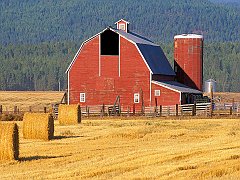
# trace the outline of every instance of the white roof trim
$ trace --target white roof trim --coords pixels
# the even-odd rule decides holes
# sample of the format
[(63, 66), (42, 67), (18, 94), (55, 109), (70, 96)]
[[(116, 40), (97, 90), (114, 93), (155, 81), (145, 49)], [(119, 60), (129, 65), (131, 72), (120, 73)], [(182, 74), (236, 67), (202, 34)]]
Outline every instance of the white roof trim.
[(105, 29), (95, 35), (84, 41), (81, 45), (79, 49), (75, 55), (72, 61), (65, 72), (66, 73), (70, 70), (75, 61), (76, 61), (77, 57), (79, 54), (84, 45), (88, 42), (93, 39), (97, 36), (99, 35), (108, 29), (110, 28), (105, 28)]
[(132, 41), (133, 40), (128, 39), (124, 36), (123, 36), (114, 30), (115, 29), (110, 28), (111, 30), (118, 34), (119, 34), (120, 37), (122, 37), (130, 42), (134, 44), (138, 51), (140, 55), (144, 61), (150, 72), (153, 74), (152, 70), (151, 69), (147, 63), (147, 62), (140, 50), (137, 45), (138, 44)]
[(136, 43), (124, 36), (123, 36), (119, 33), (113, 29), (109, 27), (107, 28), (106, 28), (97, 34), (95, 35), (83, 42), (81, 46), (76, 54), (73, 59), (71, 63), (67, 69), (65, 73), (67, 73), (71, 68), (75, 61), (76, 61), (77, 57), (79, 54), (84, 45), (91, 40), (102, 33), (108, 29), (109, 29), (114, 32), (118, 34), (121, 38), (122, 37), (130, 42), (134, 44), (138, 51), (145, 63), (151, 73), (153, 74), (153, 73), (146, 60), (140, 50), (137, 45), (137, 43)]
[(116, 24), (121, 21), (123, 21), (127, 23), (127, 24), (131, 24), (129, 22), (123, 19), (121, 19), (116, 22), (114, 23)]
[(134, 43), (136, 48), (137, 48), (138, 51), (145, 63), (151, 73), (152, 75), (153, 73), (146, 60), (138, 47), (136, 43)]
[(175, 81), (165, 81), (167, 82), (161, 81), (163, 82), (157, 81), (152, 81), (153, 83), (161, 86), (172, 90), (180, 93), (184, 93), (197, 94), (202, 94), (202, 92), (198, 90), (194, 89), (183, 84), (179, 83)]
[(152, 83), (163, 87), (171, 90), (176, 92), (180, 93), (182, 92), (177, 90), (164, 85), (160, 84), (156, 81), (152, 80)]
[(183, 35), (178, 35), (174, 36), (174, 39), (179, 39), (184, 38), (182, 39), (189, 38), (198, 38), (203, 39), (203, 35), (193, 34), (181, 34)]

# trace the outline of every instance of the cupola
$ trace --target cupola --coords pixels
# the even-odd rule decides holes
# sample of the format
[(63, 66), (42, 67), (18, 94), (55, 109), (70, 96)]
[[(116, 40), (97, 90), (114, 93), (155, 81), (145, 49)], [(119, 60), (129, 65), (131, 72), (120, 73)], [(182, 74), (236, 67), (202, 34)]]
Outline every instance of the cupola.
[(120, 30), (125, 31), (127, 34), (129, 32), (129, 28), (128, 27), (130, 23), (123, 19), (120, 20), (115, 23), (117, 25), (117, 29)]

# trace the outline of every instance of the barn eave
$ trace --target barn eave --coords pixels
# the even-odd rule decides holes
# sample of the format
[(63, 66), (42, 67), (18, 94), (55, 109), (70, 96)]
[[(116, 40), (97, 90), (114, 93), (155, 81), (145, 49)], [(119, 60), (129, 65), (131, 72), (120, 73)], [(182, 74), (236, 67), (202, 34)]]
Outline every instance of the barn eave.
[[(123, 31), (115, 29), (111, 27), (108, 27), (103, 30), (97, 34), (84, 41), (77, 52), (65, 73), (68, 73), (76, 60), (84, 45), (88, 42), (101, 34), (106, 30), (110, 30), (116, 33), (121, 37), (127, 40), (133, 44), (134, 44), (145, 63), (151, 74), (159, 74), (171, 76), (175, 76), (175, 73), (171, 67), (160, 46), (155, 44), (151, 41), (139, 35), (132, 33), (127, 33)], [(153, 50), (154, 52), (154, 56), (158, 58), (158, 61), (154, 60), (149, 53), (149, 49)], [(158, 51), (156, 51), (152, 49), (158, 49)], [(147, 52), (143, 49), (148, 49)], [(161, 58), (161, 62), (159, 61)]]

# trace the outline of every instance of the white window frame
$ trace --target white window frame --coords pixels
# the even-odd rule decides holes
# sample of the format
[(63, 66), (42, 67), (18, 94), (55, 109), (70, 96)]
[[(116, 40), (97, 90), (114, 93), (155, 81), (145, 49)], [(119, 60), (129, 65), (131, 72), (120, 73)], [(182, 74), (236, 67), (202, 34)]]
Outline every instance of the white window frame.
[(138, 93), (134, 93), (134, 103), (140, 103), (140, 94)]
[(126, 29), (126, 28), (125, 24), (119, 24), (119, 29), (125, 31)]
[(80, 102), (86, 102), (86, 93), (80, 93)]
[(154, 95), (156, 96), (160, 96), (161, 95), (161, 91), (159, 90), (155, 90)]

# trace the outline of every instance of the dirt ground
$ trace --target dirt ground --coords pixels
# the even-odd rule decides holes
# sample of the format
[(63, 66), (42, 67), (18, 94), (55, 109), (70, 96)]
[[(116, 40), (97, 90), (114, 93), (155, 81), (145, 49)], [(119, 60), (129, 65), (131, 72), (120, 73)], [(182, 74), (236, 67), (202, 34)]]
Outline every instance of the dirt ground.
[(55, 123), (55, 139), (48, 142), (37, 140), (27, 140), (22, 138), (22, 122), (17, 122), (20, 129), (20, 161), (0, 162), (0, 179), (239, 179), (240, 175), (240, 119), (199, 119), (177, 120), (151, 119), (140, 119), (142, 120), (100, 119), (93, 119), (95, 120), (84, 119), (81, 124), (70, 126), (60, 126), (57, 120)]

